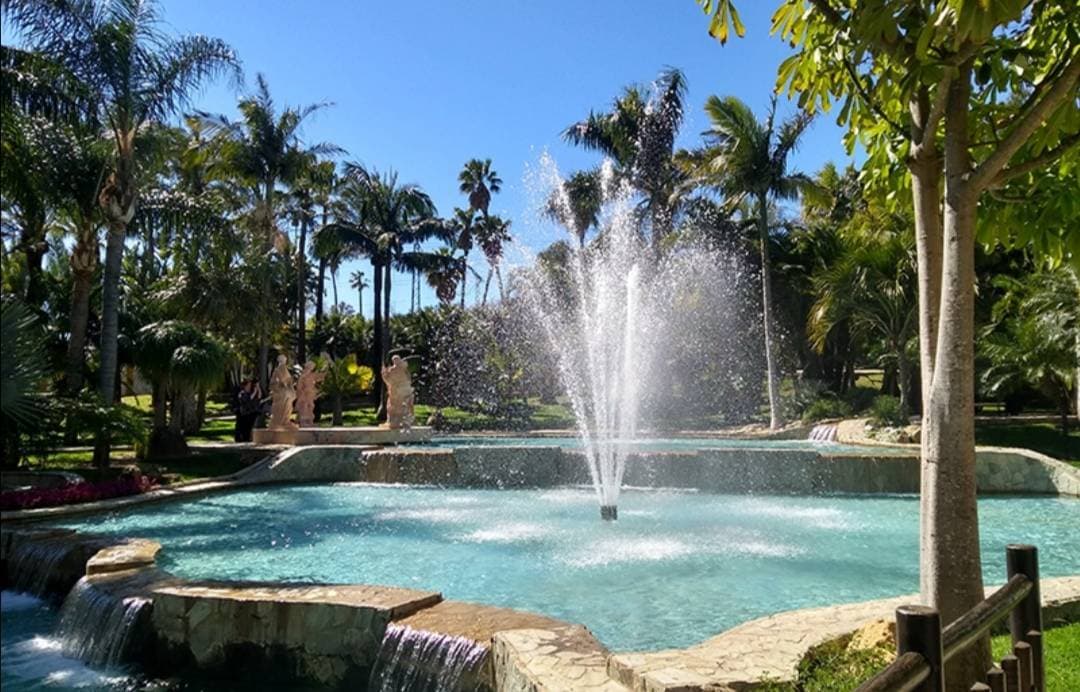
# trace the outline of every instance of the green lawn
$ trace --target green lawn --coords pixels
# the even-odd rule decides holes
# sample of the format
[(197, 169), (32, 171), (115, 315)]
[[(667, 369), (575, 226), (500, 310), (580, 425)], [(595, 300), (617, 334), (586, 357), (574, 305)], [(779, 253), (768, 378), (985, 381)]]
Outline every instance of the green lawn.
[(1068, 437), (1063, 435), (1059, 426), (1051, 423), (1019, 422), (1011, 423), (984, 422), (980, 421), (976, 423), (976, 442), (980, 445), (1016, 447), (1028, 448), (1080, 466), (1080, 427), (1071, 428)]
[[(782, 684), (766, 682), (761, 689), (776, 692), (845, 692), (856, 688), (893, 659), (892, 648), (881, 648), (852, 652), (846, 650), (846, 640), (818, 647), (800, 664), (798, 678), (795, 684)], [(1047, 630), (1045, 636), (1045, 664), (1048, 692), (1073, 692), (1080, 689), (1080, 623), (1073, 623)], [(1012, 648), (1008, 634), (993, 637), (992, 646), (994, 660), (999, 660)]]
[(164, 460), (144, 462), (136, 460), (133, 451), (127, 448), (112, 451), (112, 467), (102, 470), (92, 466), (92, 450), (61, 451), (53, 453), (32, 468), (40, 470), (67, 471), (79, 474), (89, 481), (101, 480), (114, 477), (126, 467), (135, 466), (145, 473), (153, 475), (163, 475), (173, 482), (181, 482), (230, 474), (240, 470), (250, 463), (239, 451), (227, 449), (199, 450), (187, 456)]

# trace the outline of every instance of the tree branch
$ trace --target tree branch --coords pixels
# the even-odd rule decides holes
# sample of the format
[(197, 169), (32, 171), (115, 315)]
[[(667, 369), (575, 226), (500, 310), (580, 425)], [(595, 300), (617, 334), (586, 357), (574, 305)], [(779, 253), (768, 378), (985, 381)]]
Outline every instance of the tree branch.
[(1075, 146), (1080, 143), (1080, 131), (1062, 139), (1056, 147), (1046, 150), (1041, 154), (1021, 163), (1004, 168), (995, 176), (989, 184), (989, 188), (994, 189), (999, 188), (1012, 179), (1032, 172), (1053, 161)]
[(860, 77), (852, 64), (847, 60), (843, 61), (846, 70), (854, 83), (858, 92), (863, 99), (872, 110), (889, 125), (900, 134), (906, 137), (908, 133), (901, 126), (888, 116), (874, 100), (867, 90)]
[(962, 48), (947, 59), (942, 61), (946, 70), (941, 82), (937, 86), (938, 91), (936, 93), (925, 122), (922, 126), (920, 146), (926, 146), (930, 144), (945, 110), (949, 88), (957, 73), (958, 68), (977, 53), (979, 46), (968, 42)]
[(1012, 119), (1013, 123), (1012, 127), (1001, 143), (969, 176), (969, 181), (975, 189), (980, 190), (986, 188), (1030, 137), (1038, 127), (1042, 125), (1054, 109), (1069, 98), (1080, 79), (1080, 52), (1070, 58), (1067, 66), (1052, 83), (1042, 82), (1035, 89), (1044, 92), (1042, 98), (1033, 100)]

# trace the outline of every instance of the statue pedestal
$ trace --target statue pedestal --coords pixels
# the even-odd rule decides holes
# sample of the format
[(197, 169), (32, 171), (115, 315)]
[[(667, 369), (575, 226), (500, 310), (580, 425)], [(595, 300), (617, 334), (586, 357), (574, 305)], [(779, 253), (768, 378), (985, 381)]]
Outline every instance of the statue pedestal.
[(306, 427), (288, 430), (257, 429), (253, 431), (253, 442), (257, 444), (306, 446), (317, 445), (386, 445), (402, 443), (420, 443), (430, 441), (433, 428), (415, 426), (407, 430), (393, 430), (386, 427), (370, 427)]

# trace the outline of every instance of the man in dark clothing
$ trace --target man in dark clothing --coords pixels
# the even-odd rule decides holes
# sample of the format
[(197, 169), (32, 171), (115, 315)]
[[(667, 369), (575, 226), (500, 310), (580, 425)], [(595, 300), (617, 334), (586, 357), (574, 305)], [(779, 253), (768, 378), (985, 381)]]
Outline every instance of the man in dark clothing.
[(260, 412), (261, 402), (261, 392), (259, 386), (254, 380), (249, 379), (242, 382), (234, 403), (234, 411), (236, 415), (236, 420), (234, 438), (236, 442), (248, 442), (252, 440), (252, 431), (257, 418)]

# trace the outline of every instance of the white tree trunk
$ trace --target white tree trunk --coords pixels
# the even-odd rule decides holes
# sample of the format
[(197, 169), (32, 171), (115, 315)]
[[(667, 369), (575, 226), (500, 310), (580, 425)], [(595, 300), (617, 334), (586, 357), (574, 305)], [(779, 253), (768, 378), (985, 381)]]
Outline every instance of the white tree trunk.
[[(921, 438), (922, 454), (920, 568), (922, 601), (938, 609), (943, 623), (950, 623), (983, 599), (976, 490), (974, 424), (974, 297), (975, 275), (974, 248), (975, 220), (978, 193), (965, 180), (972, 167), (968, 150), (967, 113), (970, 66), (952, 83), (946, 114), (944, 236), (942, 259), (941, 294), (932, 380), (924, 383), (926, 407)], [(989, 643), (986, 639), (950, 661), (946, 672), (948, 689), (966, 689), (990, 666)]]

